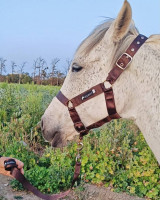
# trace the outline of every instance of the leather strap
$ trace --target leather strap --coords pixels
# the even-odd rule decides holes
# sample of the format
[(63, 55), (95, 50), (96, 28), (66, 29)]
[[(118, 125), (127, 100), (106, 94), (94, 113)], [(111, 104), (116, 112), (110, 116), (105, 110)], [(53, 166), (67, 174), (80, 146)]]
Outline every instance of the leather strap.
[(36, 188), (32, 185), (30, 183), (18, 169), (14, 167), (14, 168), (11, 169), (11, 175), (23, 185), (23, 187), (29, 191), (30, 191), (35, 195), (41, 198), (41, 199), (50, 200), (56, 200), (66, 196), (69, 194), (70, 190), (67, 191), (59, 194), (47, 195), (42, 193)]
[(102, 93), (103, 93), (103, 91), (100, 84), (99, 84), (95, 86), (86, 91), (75, 97), (71, 99), (71, 101), (74, 107), (76, 107), (85, 102), (97, 96)]
[(68, 102), (69, 100), (65, 97), (61, 91), (59, 91), (56, 97), (57, 97), (57, 98), (60, 102), (66, 106), (68, 106)]
[(99, 120), (98, 122), (92, 124), (85, 128), (88, 130), (95, 129), (93, 128), (98, 128), (104, 124), (111, 121), (112, 120), (108, 115), (107, 117), (102, 119), (103, 120)]
[(112, 119), (119, 119), (120, 117), (116, 110), (115, 100), (114, 99), (114, 95), (112, 87), (108, 88), (107, 87), (106, 89), (104, 84), (101, 84), (102, 89), (103, 88), (106, 104), (106, 105), (109, 117)]
[(76, 96), (70, 100), (69, 100), (65, 97), (61, 91), (59, 91), (59, 92), (56, 97), (57, 97), (58, 100), (66, 106), (68, 106), (68, 102), (70, 101), (73, 105), (73, 107), (76, 107), (92, 98), (96, 97), (97, 96), (102, 93), (103, 93), (103, 92), (102, 88), (100, 84), (97, 85), (82, 93), (81, 94)]
[(78, 131), (79, 133), (86, 132), (86, 129), (79, 116), (75, 108), (73, 106), (72, 108), (68, 108), (70, 115), (71, 118), (74, 124), (74, 126), (77, 132)]
[(127, 49), (125, 53), (122, 54), (115, 64), (112, 70), (110, 71), (106, 80), (111, 84), (113, 84), (118, 78), (121, 74), (128, 66), (132, 60), (134, 56), (139, 49), (144, 43), (148, 38), (146, 36), (139, 34), (131, 44), (128, 49)]
[(81, 162), (76, 162), (75, 168), (74, 175), (71, 187), (72, 188), (77, 180), (80, 174), (81, 166)]

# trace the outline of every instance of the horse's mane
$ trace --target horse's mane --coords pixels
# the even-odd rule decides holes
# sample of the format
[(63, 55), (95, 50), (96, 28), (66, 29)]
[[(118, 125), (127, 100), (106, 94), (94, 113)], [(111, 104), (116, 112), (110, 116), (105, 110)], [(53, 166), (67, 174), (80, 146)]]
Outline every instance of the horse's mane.
[[(108, 19), (103, 23), (99, 25), (91, 32), (87, 38), (83, 41), (82, 42), (78, 48), (77, 51), (80, 49), (83, 50), (84, 53), (89, 53), (103, 38), (106, 32), (107, 32), (111, 25), (114, 20), (114, 19), (109, 18), (111, 19)], [(132, 20), (130, 27), (130, 28), (126, 36), (123, 40), (125, 40), (129, 35), (133, 35), (137, 36), (139, 33), (137, 29), (134, 24), (134, 23)]]

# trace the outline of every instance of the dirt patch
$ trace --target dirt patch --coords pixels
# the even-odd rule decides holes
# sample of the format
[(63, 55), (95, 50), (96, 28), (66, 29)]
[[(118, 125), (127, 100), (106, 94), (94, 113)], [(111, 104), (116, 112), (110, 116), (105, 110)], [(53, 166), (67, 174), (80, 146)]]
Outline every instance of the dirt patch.
[(10, 178), (6, 176), (0, 175), (0, 200), (14, 200), (18, 199), (21, 200), (19, 199), (28, 200), (37, 200), (41, 199), (36, 197), (30, 193), (26, 192), (21, 192), (13, 191), (13, 190), (9, 184), (9, 183), (11, 179), (12, 178)]
[[(133, 196), (131, 196), (125, 193), (118, 193), (112, 192), (109, 188), (103, 187), (99, 187), (95, 185), (91, 185), (88, 184), (84, 185), (84, 191), (82, 192), (78, 191), (78, 190), (73, 192), (73, 196), (72, 193), (68, 199), (71, 200), (145, 200), (145, 198), (141, 198)], [(78, 198), (75, 198), (76, 197)]]
[[(98, 187), (94, 185), (91, 185), (87, 184), (83, 186), (85, 190), (81, 191), (80, 192), (80, 188), (78, 188), (71, 192), (68, 197), (67, 197), (62, 200), (145, 200), (144, 198), (140, 198), (132, 196), (130, 196), (125, 193), (117, 193), (113, 192), (109, 189), (104, 187)], [(13, 191), (9, 184), (9, 181), (12, 179), (7, 177), (6, 176), (0, 175), (0, 200), (13, 200), (17, 199), (30, 200), (41, 200), (30, 193), (26, 192), (21, 192)]]

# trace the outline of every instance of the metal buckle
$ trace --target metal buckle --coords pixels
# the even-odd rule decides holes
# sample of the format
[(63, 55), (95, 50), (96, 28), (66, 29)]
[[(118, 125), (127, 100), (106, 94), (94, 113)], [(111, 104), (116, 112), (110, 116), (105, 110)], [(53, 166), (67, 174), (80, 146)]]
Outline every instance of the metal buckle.
[[(134, 58), (127, 53), (123, 53), (119, 58), (116, 63), (116, 64), (120, 69), (125, 70), (132, 60)], [(130, 58), (129, 62), (128, 63), (124, 68), (118, 64), (118, 62), (124, 55), (128, 58)]]

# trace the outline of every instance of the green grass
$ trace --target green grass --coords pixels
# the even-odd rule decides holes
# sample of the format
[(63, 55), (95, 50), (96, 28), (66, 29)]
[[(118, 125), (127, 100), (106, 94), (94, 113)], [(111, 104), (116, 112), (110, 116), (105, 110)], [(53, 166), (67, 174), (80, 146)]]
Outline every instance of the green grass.
[[(60, 88), (51, 86), (23, 85), (0, 83), (0, 154), (17, 158), (21, 160), (25, 163), (25, 175), (31, 182), (36, 187), (43, 192), (48, 193), (58, 192), (69, 188), (71, 183), (74, 170), (76, 151), (76, 144), (74, 143), (62, 149), (53, 149), (43, 140), (38, 123), (42, 115), (52, 99), (57, 93)], [(99, 129), (90, 132), (90, 134), (84, 138), (84, 148), (82, 158), (82, 163), (81, 176), (78, 185), (85, 182), (100, 185), (110, 186), (116, 192), (124, 191), (132, 195), (136, 195), (140, 197), (146, 197), (152, 199), (160, 199), (160, 170), (157, 161), (146, 143), (142, 134), (133, 123), (132, 121), (122, 120), (115, 120)], [(16, 181), (12, 181), (12, 186), (17, 189), (23, 189), (21, 185)]]

